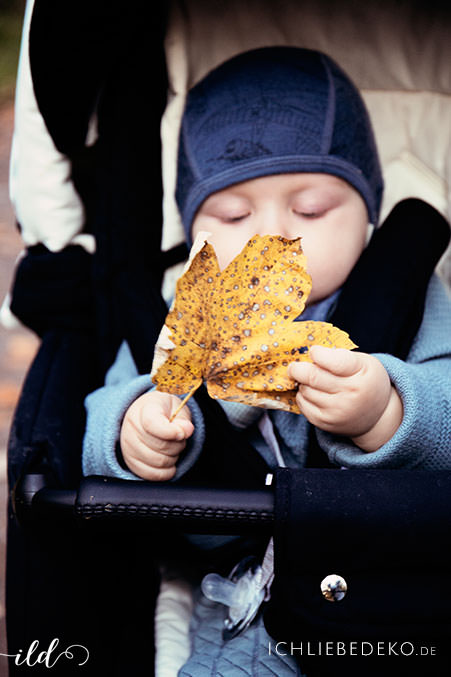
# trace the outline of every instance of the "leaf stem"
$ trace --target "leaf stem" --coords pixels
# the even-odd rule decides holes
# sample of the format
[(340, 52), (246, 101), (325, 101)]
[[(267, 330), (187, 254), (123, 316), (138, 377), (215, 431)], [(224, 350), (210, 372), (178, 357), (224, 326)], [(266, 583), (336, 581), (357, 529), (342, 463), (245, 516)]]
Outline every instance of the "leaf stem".
[(184, 398), (177, 407), (176, 409), (171, 416), (168, 422), (172, 422), (183, 407), (186, 403), (192, 396), (199, 386), (200, 385), (194, 385)]

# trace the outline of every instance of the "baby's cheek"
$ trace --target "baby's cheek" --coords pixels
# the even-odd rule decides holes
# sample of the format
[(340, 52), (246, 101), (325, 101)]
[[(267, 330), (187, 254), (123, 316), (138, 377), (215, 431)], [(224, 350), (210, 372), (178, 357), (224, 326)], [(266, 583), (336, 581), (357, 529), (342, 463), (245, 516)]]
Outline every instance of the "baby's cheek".
[(249, 238), (246, 236), (241, 236), (229, 226), (230, 230), (229, 230), (214, 238), (211, 242), (214, 246), (217, 257), (220, 270), (224, 270), (241, 251), (243, 249)]

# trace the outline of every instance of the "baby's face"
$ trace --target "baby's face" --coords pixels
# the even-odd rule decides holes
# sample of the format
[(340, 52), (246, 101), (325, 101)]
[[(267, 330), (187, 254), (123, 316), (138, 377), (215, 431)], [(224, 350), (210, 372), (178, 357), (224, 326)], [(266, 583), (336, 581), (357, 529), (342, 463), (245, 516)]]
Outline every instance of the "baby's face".
[(260, 177), (234, 185), (210, 195), (200, 207), (193, 222), (192, 233), (193, 241), (199, 231), (208, 231), (212, 234), (209, 240), (214, 246), (221, 270), (225, 268), (240, 251), (253, 235), (280, 235), (289, 239), (301, 236), (301, 243), (307, 258), (307, 267), (312, 279), (312, 291), (307, 303), (312, 303), (328, 296), (342, 285), (362, 252), (366, 241), (368, 218), (366, 206), (359, 193), (346, 182), (332, 175), (315, 173), (295, 173)]

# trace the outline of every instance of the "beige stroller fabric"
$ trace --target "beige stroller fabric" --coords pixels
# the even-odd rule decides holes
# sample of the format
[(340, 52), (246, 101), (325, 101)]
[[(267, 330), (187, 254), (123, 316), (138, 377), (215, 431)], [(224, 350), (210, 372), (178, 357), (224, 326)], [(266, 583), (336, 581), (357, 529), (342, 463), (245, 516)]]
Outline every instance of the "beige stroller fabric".
[[(163, 203), (164, 223), (162, 247), (165, 251), (185, 240), (174, 197), (178, 133), (186, 92), (211, 69), (236, 54), (249, 49), (273, 45), (289, 45), (318, 49), (330, 55), (345, 69), (361, 90), (371, 116), (381, 157), (386, 188), (382, 207), (381, 222), (399, 200), (409, 197), (419, 197), (433, 205), (447, 218), (451, 219), (451, 56), (449, 24), (429, 7), (411, 9), (395, 0), (357, 5), (347, 0), (277, 0), (176, 0), (172, 3), (171, 18), (165, 44), (170, 83), (169, 102), (162, 120), (164, 198)], [(189, 652), (189, 589), (183, 580), (164, 580), (156, 615), (156, 677), (174, 677)], [(174, 283), (180, 272), (180, 266), (167, 272), (163, 293), (168, 300), (173, 295)], [(451, 280), (451, 257), (449, 253), (441, 261), (439, 271), (449, 284)]]

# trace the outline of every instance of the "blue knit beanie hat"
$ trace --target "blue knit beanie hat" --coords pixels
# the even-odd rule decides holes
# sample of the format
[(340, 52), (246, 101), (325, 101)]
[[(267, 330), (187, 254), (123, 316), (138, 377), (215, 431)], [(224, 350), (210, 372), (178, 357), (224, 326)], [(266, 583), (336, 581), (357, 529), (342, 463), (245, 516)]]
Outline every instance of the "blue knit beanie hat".
[(187, 240), (191, 242), (190, 231), (197, 209), (210, 194), (242, 181), (268, 175), (295, 172), (317, 172), (335, 175), (349, 182), (360, 194), (366, 204), (370, 223), (377, 224), (383, 188), (383, 180), (371, 124), (365, 105), (356, 87), (332, 59), (318, 52), (294, 47), (270, 47), (245, 52), (220, 65), (189, 91), (180, 132), (176, 197), (181, 214)]

